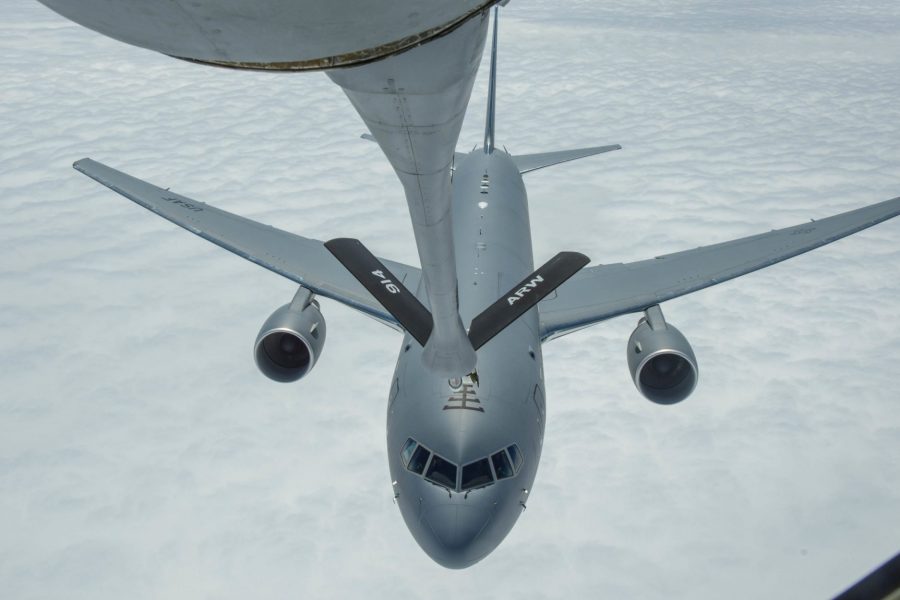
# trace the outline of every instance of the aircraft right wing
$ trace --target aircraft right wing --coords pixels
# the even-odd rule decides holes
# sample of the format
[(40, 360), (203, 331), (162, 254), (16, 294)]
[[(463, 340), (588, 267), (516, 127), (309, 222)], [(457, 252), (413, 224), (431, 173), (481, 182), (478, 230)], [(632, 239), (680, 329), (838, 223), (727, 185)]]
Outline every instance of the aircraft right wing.
[(619, 315), (639, 312), (661, 302), (697, 291), (772, 265), (830, 243), (894, 217), (900, 214), (900, 197), (830, 217), (757, 235), (662, 256), (633, 263), (600, 265), (584, 269), (539, 304), (541, 338), (547, 340)]
[[(287, 278), (321, 296), (333, 299), (369, 315), (396, 329), (400, 328), (397, 321), (332, 255), (320, 241), (299, 236), (256, 222), (174, 193), (133, 177), (90, 159), (83, 159), (74, 163), (74, 168), (105, 186), (175, 224), (233, 253)], [(392, 261), (383, 261), (403, 284), (414, 291), (417, 287), (420, 277), (420, 269)]]

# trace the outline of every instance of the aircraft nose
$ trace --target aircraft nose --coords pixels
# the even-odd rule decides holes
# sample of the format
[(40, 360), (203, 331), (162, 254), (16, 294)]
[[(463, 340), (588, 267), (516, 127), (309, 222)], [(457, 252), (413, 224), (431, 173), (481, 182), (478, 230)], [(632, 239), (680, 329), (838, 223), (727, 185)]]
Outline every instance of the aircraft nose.
[(422, 518), (433, 534), (437, 544), (430, 549), (434, 551), (429, 553), (435, 561), (448, 568), (460, 569), (470, 566), (486, 555), (493, 548), (483, 548), (484, 544), (479, 542), (492, 517), (492, 511), (483, 507), (452, 504), (444, 504), (429, 508)]

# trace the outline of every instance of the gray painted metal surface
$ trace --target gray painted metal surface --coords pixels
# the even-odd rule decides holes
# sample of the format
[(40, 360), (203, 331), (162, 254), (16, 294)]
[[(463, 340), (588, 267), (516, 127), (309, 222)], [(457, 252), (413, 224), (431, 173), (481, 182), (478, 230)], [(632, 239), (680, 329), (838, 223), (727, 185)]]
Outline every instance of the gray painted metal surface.
[(498, 37), (498, 13), (499, 9), (495, 7), (493, 12), (494, 16), (489, 79), (488, 102), (486, 114), (485, 136), (483, 147), (484, 152), (488, 154), (492, 153), (494, 149), (496, 98), (497, 49)]
[(421, 359), (428, 368), (446, 377), (466, 375), (475, 368), (476, 356), (459, 316), (451, 218), (450, 181), (455, 148), (481, 57), (488, 21), (486, 14), (469, 21), (450, 34), (413, 50), (370, 65), (328, 72), (329, 77), (343, 89), (385, 154), (403, 185), (418, 250), (428, 302), (433, 318), (433, 329)]
[[(405, 341), (395, 374), (396, 391), (388, 405), (388, 459), (401, 513), (417, 542), (434, 560), (450, 568), (464, 568), (485, 557), (504, 539), (520, 515), (532, 487), (541, 453), (545, 418), (543, 374), (537, 308), (533, 308), (479, 350), (476, 378), (465, 377), (457, 388), (448, 379), (421, 369), (418, 345)], [(522, 179), (510, 156), (498, 149), (488, 155), (478, 148), (461, 161), (454, 176), (453, 215), (455, 248), (460, 290), (460, 312), (466, 323), (534, 269), (526, 194)], [(516, 475), (471, 491), (451, 492), (406, 469), (401, 460), (401, 449), (409, 437), (418, 441), (432, 452), (462, 467), (515, 443), (524, 455), (524, 464)]]
[[(527, 503), (540, 459), (546, 414), (541, 341), (619, 314), (643, 311), (661, 302), (779, 262), (900, 214), (900, 197), (833, 217), (760, 235), (625, 265), (600, 265), (581, 272), (479, 349), (477, 369), (450, 376), (425, 368), (427, 351), (405, 334), (391, 385), (387, 409), (387, 451), (395, 498), (407, 526), (421, 547), (439, 564), (460, 569), (481, 560), (506, 537)], [(460, 329), (534, 268), (527, 198), (521, 172), (602, 151), (604, 147), (515, 158), (500, 150), (453, 154), (484, 36), (486, 20), (473, 20), (449, 35), (417, 50), (366, 67), (330, 74), (344, 89), (388, 157), (404, 185), (424, 271), (385, 261), (440, 319)], [(113, 190), (198, 235), (313, 290), (391, 323), (391, 317), (318, 241), (276, 230), (153, 186), (86, 158), (74, 167)], [(488, 465), (479, 483), (466, 490), (466, 466)]]
[[(545, 419), (545, 406), (541, 343), (547, 339), (547, 323), (564, 317), (641, 311), (656, 304), (656, 294), (627, 295), (635, 290), (662, 289), (674, 282), (700, 289), (739, 275), (738, 270), (749, 272), (835, 240), (900, 214), (900, 197), (837, 216), (762, 235), (672, 255), (637, 263), (630, 271), (627, 265), (598, 266), (578, 284), (581, 273), (559, 288), (556, 299), (541, 302), (480, 349), (477, 371), (455, 381), (421, 368), (422, 348), (406, 334), (392, 381), (387, 410), (387, 445), (389, 466), (399, 508), (414, 538), (433, 559), (447, 567), (462, 568), (482, 559), (501, 542), (514, 525), (531, 492), (541, 452)], [(534, 268), (526, 191), (514, 158), (499, 150), (487, 155), (480, 148), (459, 160), (453, 183), (453, 233), (462, 320), (468, 322)], [(75, 164), (76, 168), (117, 192), (182, 227), (241, 256), (348, 305), (388, 321), (368, 292), (317, 241), (280, 231), (172, 193), (86, 159)], [(439, 456), (461, 467), (516, 443), (525, 460), (515, 475), (470, 491), (452, 491), (408, 470), (402, 462), (401, 449), (410, 437)], [(424, 301), (425, 289), (414, 268), (384, 260), (395, 273), (406, 272), (407, 283)]]
[[(396, 321), (340, 264), (320, 241), (292, 234), (227, 212), (156, 186), (89, 159), (83, 159), (74, 163), (73, 167), (91, 178), (162, 217), (213, 243), (269, 270), (279, 274), (324, 297), (332, 298), (396, 327)], [(420, 277), (419, 269), (395, 262), (384, 260), (394, 274), (407, 286), (414, 289), (418, 286)]]
[(833, 216), (770, 232), (631, 263), (602, 265), (584, 269), (560, 287), (556, 296), (545, 300), (539, 305), (541, 313), (541, 335), (543, 339), (551, 338), (615, 316), (640, 311), (648, 307), (761, 269), (809, 251), (870, 227), (900, 214), (900, 197)]
[(658, 404), (669, 405), (678, 403), (690, 396), (697, 384), (699, 376), (699, 369), (694, 352), (686, 338), (676, 327), (667, 323), (659, 305), (654, 305), (646, 310), (645, 314), (631, 335), (626, 346), (627, 364), (636, 388), (646, 398)]
[(326, 69), (365, 63), (401, 52), (448, 33), (489, 6), (494, 0), (295, 0), (38, 0), (54, 11), (84, 26), (120, 41), (188, 60), (235, 68), (290, 71)]
[(616, 144), (605, 146), (532, 154), (512, 156), (512, 158), (521, 174), (530, 172), (550, 166), (574, 160), (621, 149), (621, 145)]

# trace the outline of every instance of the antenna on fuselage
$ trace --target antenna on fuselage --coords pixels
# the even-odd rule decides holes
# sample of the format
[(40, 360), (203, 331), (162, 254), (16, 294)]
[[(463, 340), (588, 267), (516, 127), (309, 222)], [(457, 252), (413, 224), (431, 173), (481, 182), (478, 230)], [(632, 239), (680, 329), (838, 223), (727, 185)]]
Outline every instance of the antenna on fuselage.
[(489, 81), (488, 100), (485, 131), (484, 150), (485, 154), (491, 154), (494, 149), (495, 115), (496, 77), (497, 46), (498, 34), (498, 21), (499, 9), (495, 6), (493, 13), (494, 20)]

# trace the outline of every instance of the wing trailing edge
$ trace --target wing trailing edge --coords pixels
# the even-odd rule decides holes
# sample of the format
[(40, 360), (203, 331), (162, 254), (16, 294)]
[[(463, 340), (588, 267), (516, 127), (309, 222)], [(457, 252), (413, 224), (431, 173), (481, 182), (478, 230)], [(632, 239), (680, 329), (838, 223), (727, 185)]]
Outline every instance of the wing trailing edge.
[[(289, 279), (321, 296), (330, 298), (375, 318), (394, 329), (400, 328), (397, 320), (376, 301), (369, 292), (338, 263), (320, 241), (300, 236), (221, 210), (209, 205), (161, 188), (95, 161), (86, 158), (75, 162), (73, 168), (146, 209), (208, 241), (243, 258)], [(398, 280), (407, 286), (415, 288), (418, 284), (421, 273), (419, 269), (391, 261), (384, 261)]]
[(832, 216), (769, 232), (631, 263), (605, 264), (584, 269), (558, 290), (557, 295), (539, 304), (542, 339), (548, 340), (620, 315), (640, 312), (651, 306), (748, 274), (826, 245), (900, 215), (900, 197)]
[(324, 243), (325, 247), (372, 295), (420, 345), (424, 346), (431, 335), (433, 322), (431, 314), (397, 277), (357, 239), (349, 238), (335, 238)]
[(473, 346), (477, 350), (510, 325), (590, 262), (588, 256), (575, 252), (560, 252), (516, 285), (473, 319), (469, 331), (469, 337)]
[[(425, 347), (432, 333), (433, 321), (430, 312), (402, 283), (397, 277), (357, 239), (347, 238), (338, 238), (325, 242), (325, 247), (372, 295), (419, 344)], [(575, 252), (560, 252), (516, 285), (473, 319), (468, 332), (468, 337), (473, 349), (477, 350), (491, 340), (590, 262), (588, 256)]]

